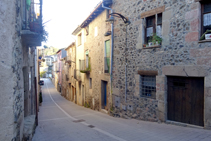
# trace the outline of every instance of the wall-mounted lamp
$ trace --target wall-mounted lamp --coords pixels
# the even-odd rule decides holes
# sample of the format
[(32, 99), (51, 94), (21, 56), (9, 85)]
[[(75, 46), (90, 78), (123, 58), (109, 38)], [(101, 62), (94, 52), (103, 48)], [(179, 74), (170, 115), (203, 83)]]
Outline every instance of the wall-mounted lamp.
[(108, 15), (112, 15), (111, 16), (108, 20), (105, 21), (108, 22), (113, 23), (114, 21), (114, 17), (117, 17), (122, 19), (126, 26), (130, 24), (131, 23), (127, 18), (122, 15), (118, 13), (112, 13)]

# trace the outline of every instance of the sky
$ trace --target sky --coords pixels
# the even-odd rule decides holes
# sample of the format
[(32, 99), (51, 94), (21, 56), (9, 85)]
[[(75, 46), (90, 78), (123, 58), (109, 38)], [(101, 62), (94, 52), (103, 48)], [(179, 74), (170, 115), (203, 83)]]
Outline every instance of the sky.
[(59, 48), (65, 48), (69, 46), (72, 42), (74, 42), (75, 37), (71, 34), (89, 15), (94, 9), (101, 0), (49, 0), (43, 0), (43, 21), (45, 28), (45, 29), (48, 33), (48, 40), (46, 43), (44, 42), (41, 44), (44, 45), (51, 46)]

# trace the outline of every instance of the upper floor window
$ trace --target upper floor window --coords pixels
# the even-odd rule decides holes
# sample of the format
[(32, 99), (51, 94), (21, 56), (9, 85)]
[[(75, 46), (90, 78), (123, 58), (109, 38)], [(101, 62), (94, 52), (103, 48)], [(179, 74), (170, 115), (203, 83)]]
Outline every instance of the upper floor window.
[(144, 37), (141, 39), (145, 40), (141, 43), (143, 43), (143, 47), (154, 46), (156, 46), (161, 45), (162, 39), (162, 14), (165, 10), (165, 6), (161, 6), (163, 7), (160, 7), (153, 9), (152, 10), (141, 13), (141, 17), (143, 20), (143, 33)]
[(82, 34), (81, 32), (78, 36), (78, 45), (79, 47), (82, 43)]
[(201, 32), (202, 36), (203, 34), (205, 35), (201, 37), (200, 41), (201, 40), (202, 40), (206, 39), (206, 35), (205, 34), (209, 33), (210, 35), (211, 33), (211, 2), (209, 1), (210, 2), (206, 1), (202, 1), (201, 3), (202, 5), (202, 9), (201, 7), (202, 13), (202, 21), (201, 19), (202, 23)]
[(109, 73), (110, 71), (109, 72), (110, 68), (110, 40), (106, 40), (108, 41), (105, 41), (105, 48), (104, 55), (105, 53), (104, 58), (104, 73)]
[(158, 14), (148, 17), (146, 17), (145, 22), (146, 22), (145, 33), (145, 44), (149, 44), (150, 47), (151, 44), (149, 43), (152, 43), (152, 45), (159, 45), (161, 44), (162, 36), (162, 13), (159, 14)]

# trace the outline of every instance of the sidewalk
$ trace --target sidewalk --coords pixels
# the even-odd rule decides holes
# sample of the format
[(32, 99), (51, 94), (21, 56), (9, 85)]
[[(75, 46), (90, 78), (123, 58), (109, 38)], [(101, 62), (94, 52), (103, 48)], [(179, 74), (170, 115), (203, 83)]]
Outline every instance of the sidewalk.
[(43, 103), (40, 108), (39, 117), (39, 124), (37, 128), (34, 136), (32, 141), (117, 141), (115, 140), (124, 141), (145, 141), (158, 140), (167, 141), (171, 140), (179, 141), (183, 140), (184, 141), (211, 141), (211, 131), (202, 129), (185, 127), (170, 125), (163, 123), (158, 123), (142, 121), (131, 119), (127, 119), (115, 118), (97, 111), (82, 107), (75, 104), (67, 100), (60, 95), (56, 90), (50, 80), (45, 79), (45, 84), (42, 91), (43, 93)]

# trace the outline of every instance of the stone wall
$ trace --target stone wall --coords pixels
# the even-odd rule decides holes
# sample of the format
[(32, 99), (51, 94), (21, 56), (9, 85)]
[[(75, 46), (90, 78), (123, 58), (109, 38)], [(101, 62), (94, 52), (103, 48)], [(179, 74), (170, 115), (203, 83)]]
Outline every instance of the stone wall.
[[(193, 0), (184, 1), (168, 0), (113, 0), (113, 8), (115, 12), (120, 13), (128, 18), (132, 23), (126, 28), (121, 19), (115, 18), (114, 29), (114, 60), (113, 95), (116, 95), (117, 102), (121, 103), (115, 110), (121, 110), (121, 105), (125, 105), (126, 107), (132, 103), (135, 103), (134, 113), (136, 113), (138, 118), (148, 120), (154, 119), (156, 120), (166, 121), (166, 80), (162, 70), (164, 66), (204, 66), (206, 74), (202, 77), (205, 77), (205, 116), (205, 127), (210, 128), (210, 118), (207, 117), (210, 115), (210, 110), (209, 106), (210, 100), (209, 92), (210, 86), (209, 75), (210, 77), (210, 67), (205, 67), (210, 65), (210, 43), (208, 42), (199, 43), (200, 31), (200, 3)], [(155, 48), (143, 48), (143, 20), (141, 17), (142, 13), (162, 6), (166, 6), (162, 16), (162, 33), (163, 39), (161, 47)], [(137, 114), (140, 110), (145, 112), (145, 108), (140, 105), (145, 98), (140, 97), (139, 83), (137, 78), (141, 77), (137, 74), (138, 70), (158, 70), (158, 75), (156, 78), (156, 99), (149, 99), (154, 104), (146, 103), (150, 104), (153, 110), (151, 111), (156, 111), (156, 117), (150, 112), (147, 117), (142, 114)], [(128, 61), (127, 66), (127, 102), (125, 102), (125, 56)], [(122, 116), (128, 111), (124, 112), (121, 112)], [(126, 44), (126, 33), (127, 35), (127, 47)]]
[(20, 140), (23, 126), (23, 87), (23, 83), (22, 64), (22, 50), (20, 34), (20, 14), (16, 9), (20, 8), (20, 2), (15, 0), (3, 0), (1, 2), (1, 6), (0, 13), (1, 11), (0, 22), (0, 31), (1, 29), (0, 38), (1, 49), (0, 56), (0, 69), (2, 70), (0, 74), (1, 81), (0, 82), (1, 91), (0, 96), (1, 105), (0, 106), (1, 111), (3, 112), (0, 117), (1, 124), (0, 131), (0, 140)]
[[(104, 73), (104, 66), (105, 46), (105, 41), (111, 39), (111, 36), (104, 36), (104, 35), (107, 31), (111, 31), (111, 26), (109, 23), (105, 22), (106, 18), (106, 10), (105, 10), (95, 18), (89, 25), (89, 33), (86, 37), (85, 43), (84, 46), (84, 51), (88, 51), (89, 53), (91, 69), (91, 72), (85, 75), (85, 91), (86, 101), (92, 109), (101, 110), (102, 106), (101, 97), (102, 92), (101, 91), (102, 81), (108, 82), (107, 83), (107, 105), (105, 108), (106, 110), (110, 110), (110, 104), (111, 100), (110, 91), (110, 77), (109, 73)], [(90, 77), (92, 80), (92, 88), (90, 88)], [(96, 27), (98, 31), (97, 36), (95, 36), (95, 31)]]
[[(35, 93), (34, 84), (35, 71), (34, 70), (34, 52), (32, 49), (32, 56), (33, 57), (29, 58), (29, 53), (27, 49), (25, 53), (23, 49), (30, 48), (22, 45), (21, 36), (20, 32), (22, 28), (21, 21), (21, 16), (22, 8), (21, 1), (17, 0), (2, 0), (0, 6), (1, 4), (0, 14), (1, 12), (0, 21), (0, 49), (1, 47), (0, 56), (0, 70), (1, 68), (0, 77), (1, 78), (0, 85), (1, 90), (0, 97), (0, 111), (2, 111), (0, 118), (1, 125), (0, 128), (0, 140), (18, 140), (16, 141), (22, 140), (23, 136), (24, 120), (24, 104), (24, 86), (23, 67), (32, 68), (31, 82), (31, 90), (27, 93), (28, 99), (35, 98), (31, 95)], [(29, 112), (35, 114), (35, 105), (26, 108), (31, 109)], [(29, 78), (28, 71), (27, 70), (27, 75)]]

